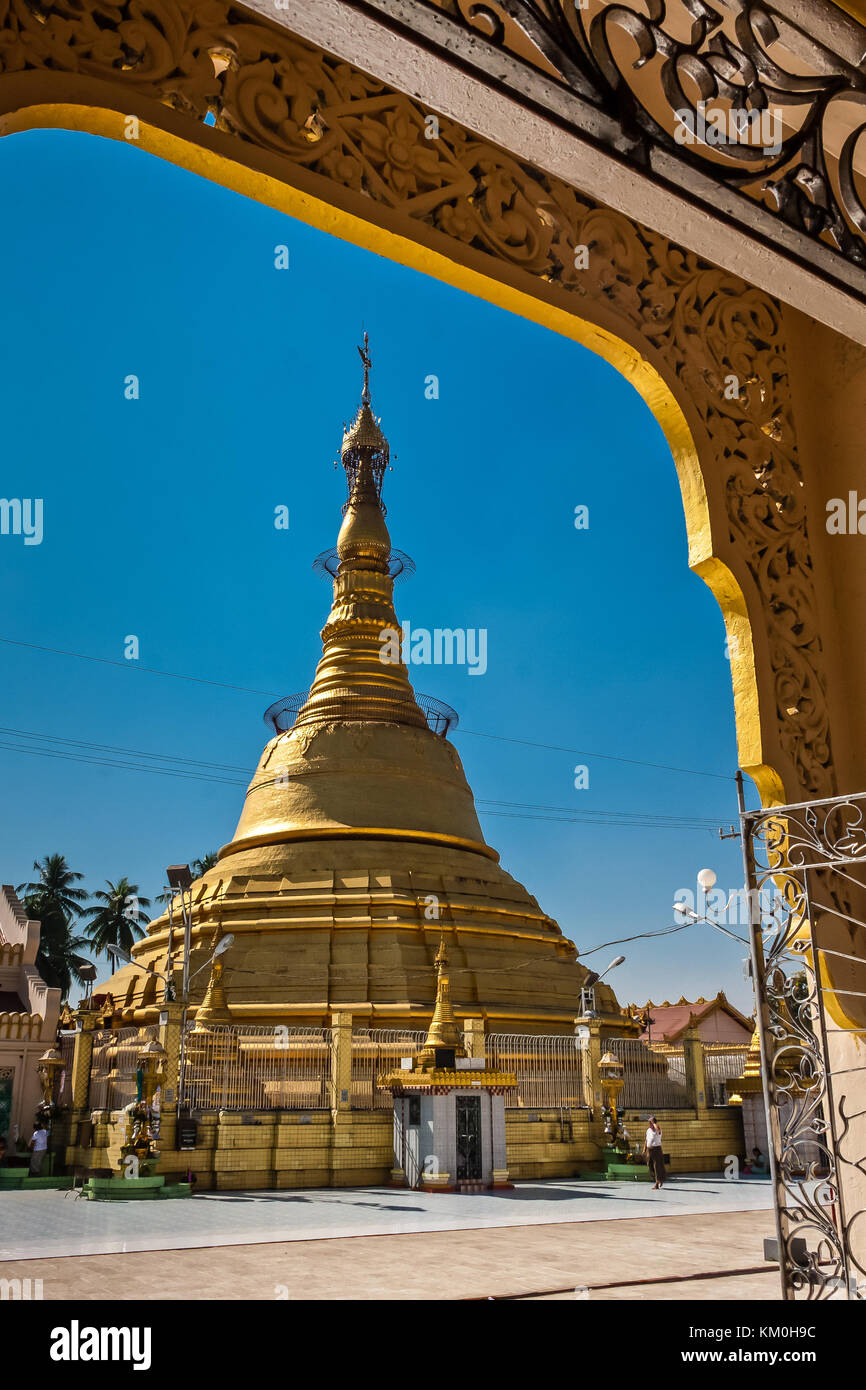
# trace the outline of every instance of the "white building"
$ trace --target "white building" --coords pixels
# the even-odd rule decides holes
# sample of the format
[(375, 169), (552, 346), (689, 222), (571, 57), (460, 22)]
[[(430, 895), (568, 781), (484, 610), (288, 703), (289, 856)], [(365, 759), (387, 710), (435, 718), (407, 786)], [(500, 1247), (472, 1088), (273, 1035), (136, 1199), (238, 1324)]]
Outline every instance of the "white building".
[(47, 986), (35, 965), (40, 938), (40, 923), (27, 918), (23, 907), (12, 887), (4, 884), (0, 889), (0, 1135), (6, 1138), (11, 1153), (16, 1135), (28, 1138), (41, 1095), (37, 1066), (40, 1056), (55, 1043), (60, 1006), (60, 989)]

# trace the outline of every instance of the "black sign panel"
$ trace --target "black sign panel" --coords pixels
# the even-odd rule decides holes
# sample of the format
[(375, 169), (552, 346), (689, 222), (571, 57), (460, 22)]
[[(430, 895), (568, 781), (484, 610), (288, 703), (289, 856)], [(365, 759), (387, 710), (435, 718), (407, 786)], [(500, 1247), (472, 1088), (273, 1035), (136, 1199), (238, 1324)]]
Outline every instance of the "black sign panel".
[(197, 1132), (198, 1126), (196, 1121), (187, 1117), (178, 1117), (177, 1125), (176, 1148), (179, 1151), (195, 1150), (197, 1142)]

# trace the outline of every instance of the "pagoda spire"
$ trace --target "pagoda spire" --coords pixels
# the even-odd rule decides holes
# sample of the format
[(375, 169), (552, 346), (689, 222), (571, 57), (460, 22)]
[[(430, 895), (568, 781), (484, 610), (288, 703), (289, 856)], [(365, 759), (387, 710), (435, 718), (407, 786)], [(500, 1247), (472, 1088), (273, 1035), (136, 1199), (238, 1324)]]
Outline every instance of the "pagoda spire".
[(344, 431), (340, 457), (346, 474), (348, 495), (337, 543), (337, 563), (332, 610), (322, 631), (323, 653), (307, 700), (299, 712), (295, 727), (339, 720), (371, 720), (427, 727), (425, 716), (417, 704), (405, 664), (391, 659), (401, 628), (393, 606), (392, 549), (381, 497), (384, 475), (389, 463), (389, 445), (371, 407), (369, 338), (365, 332), (363, 347), (358, 348), (364, 371), (361, 402), (353, 421)]
[(450, 990), (450, 977), (448, 973), (448, 957), (443, 933), (434, 963), (437, 977), (436, 999), (429, 1029), (424, 1045), (417, 1055), (414, 1069), (428, 1069), (435, 1065), (436, 1048), (454, 1049), (456, 1056), (464, 1057), (466, 1053), (459, 1027), (453, 1011)]

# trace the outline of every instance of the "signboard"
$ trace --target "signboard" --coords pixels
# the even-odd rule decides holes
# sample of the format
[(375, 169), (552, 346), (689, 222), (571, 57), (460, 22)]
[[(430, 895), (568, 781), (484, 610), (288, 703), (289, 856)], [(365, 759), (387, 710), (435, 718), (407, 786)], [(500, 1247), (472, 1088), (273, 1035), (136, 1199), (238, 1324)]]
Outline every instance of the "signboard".
[(198, 1126), (196, 1121), (187, 1117), (178, 1117), (176, 1147), (178, 1151), (195, 1150), (197, 1142), (197, 1130)]

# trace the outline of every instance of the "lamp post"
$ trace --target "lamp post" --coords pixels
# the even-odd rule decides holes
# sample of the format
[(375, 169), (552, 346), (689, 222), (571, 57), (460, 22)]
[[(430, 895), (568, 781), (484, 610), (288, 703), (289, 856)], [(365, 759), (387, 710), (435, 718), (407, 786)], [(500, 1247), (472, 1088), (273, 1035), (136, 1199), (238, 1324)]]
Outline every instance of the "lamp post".
[(80, 1003), (79, 1007), (84, 1009), (89, 1012), (92, 999), (92, 992), (93, 984), (97, 976), (97, 967), (91, 962), (84, 962), (77, 967), (77, 972), (80, 980), (84, 981), (86, 988), (86, 992), (84, 1000)]
[[(191, 909), (192, 905), (191, 888), (193, 877), (188, 865), (169, 865), (166, 871), (169, 888), (174, 891), (169, 900), (169, 944), (168, 969), (171, 973), (171, 951), (173, 928), (173, 900), (175, 893), (180, 896), (184, 935), (182, 996), (185, 1004), (188, 998), (189, 964), (191, 948)], [(167, 992), (166, 1001), (170, 998)]]
[[(189, 953), (185, 946), (183, 966), (183, 987), (181, 1025), (181, 1039), (179, 1065), (177, 1099), (177, 1108), (179, 1112), (184, 1077), (186, 1046), (186, 1029), (189, 1000), (189, 988), (193, 979), (212, 964), (214, 960), (228, 950), (234, 944), (234, 934), (228, 933), (220, 939), (210, 956), (191, 976), (189, 972)], [(114, 959), (144, 970), (126, 951), (114, 945), (106, 946), (107, 953)], [(170, 980), (170, 976), (152, 968), (151, 972), (164, 980)]]
[(617, 1107), (617, 1100), (624, 1087), (624, 1063), (610, 1051), (601, 1056), (598, 1066), (598, 1072), (603, 1091), (607, 1099), (607, 1116), (605, 1122), (605, 1132), (609, 1137), (609, 1145), (615, 1148), (619, 1130)]

